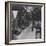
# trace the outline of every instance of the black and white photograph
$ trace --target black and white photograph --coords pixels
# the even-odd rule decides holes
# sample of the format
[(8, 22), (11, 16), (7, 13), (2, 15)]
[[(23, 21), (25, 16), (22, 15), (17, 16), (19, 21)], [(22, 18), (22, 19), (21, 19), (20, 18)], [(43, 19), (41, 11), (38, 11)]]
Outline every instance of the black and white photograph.
[(10, 44), (15, 43), (24, 43), (33, 42), (31, 43), (36, 42), (37, 43), (38, 42), (42, 42), (40, 41), (44, 42), (44, 3), (33, 3), (23, 2), (25, 3), (21, 2), (10, 2), (6, 3), (6, 42), (9, 42)]

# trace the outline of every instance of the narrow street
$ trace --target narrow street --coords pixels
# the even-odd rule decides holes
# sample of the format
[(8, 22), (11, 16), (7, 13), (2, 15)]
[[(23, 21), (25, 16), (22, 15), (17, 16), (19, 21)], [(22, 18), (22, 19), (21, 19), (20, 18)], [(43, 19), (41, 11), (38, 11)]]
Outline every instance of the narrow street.
[(17, 35), (17, 39), (35, 39), (35, 34), (36, 30), (34, 28), (34, 31), (30, 30), (32, 29), (31, 26), (30, 24), (30, 26), (23, 30), (22, 29), (22, 33), (18, 36)]

